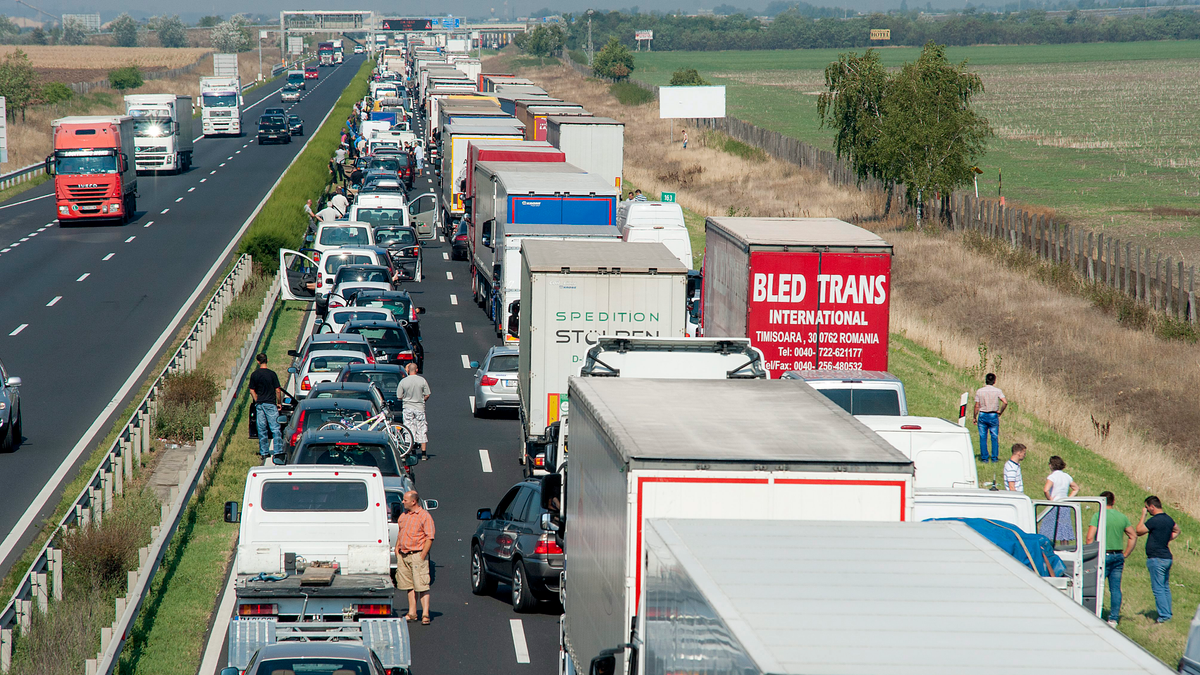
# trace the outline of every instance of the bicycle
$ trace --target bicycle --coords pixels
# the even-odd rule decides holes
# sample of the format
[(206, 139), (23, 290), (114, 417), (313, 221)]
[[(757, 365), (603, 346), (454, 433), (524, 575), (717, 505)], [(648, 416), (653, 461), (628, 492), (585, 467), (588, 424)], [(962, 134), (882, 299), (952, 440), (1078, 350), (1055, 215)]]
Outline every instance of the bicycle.
[(403, 461), (411, 453), (414, 446), (414, 438), (412, 432), (401, 423), (393, 423), (390, 418), (390, 411), (386, 409), (363, 421), (356, 423), (346, 417), (339, 421), (327, 422), (318, 429), (322, 431), (331, 430), (355, 430), (372, 431), (385, 430), (392, 441), (400, 450), (399, 460)]

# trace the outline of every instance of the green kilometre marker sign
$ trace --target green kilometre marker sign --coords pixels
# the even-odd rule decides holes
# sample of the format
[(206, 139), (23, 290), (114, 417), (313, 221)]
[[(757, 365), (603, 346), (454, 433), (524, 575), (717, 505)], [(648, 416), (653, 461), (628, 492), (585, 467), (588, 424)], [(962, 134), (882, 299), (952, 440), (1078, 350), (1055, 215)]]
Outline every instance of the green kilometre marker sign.
[(662, 192), (661, 195), (661, 202), (667, 202), (674, 203), (676, 200), (676, 193), (672, 192)]

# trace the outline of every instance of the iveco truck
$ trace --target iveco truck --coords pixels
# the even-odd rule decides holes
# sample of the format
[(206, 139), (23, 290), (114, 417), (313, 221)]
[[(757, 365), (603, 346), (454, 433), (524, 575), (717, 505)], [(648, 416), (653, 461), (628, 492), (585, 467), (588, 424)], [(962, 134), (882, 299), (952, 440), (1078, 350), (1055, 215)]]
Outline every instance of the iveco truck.
[(116, 220), (123, 223), (129, 220), (136, 209), (137, 183), (134, 161), (135, 148), (133, 118), (126, 116), (73, 116), (52, 121), (54, 153), (45, 159), (47, 173), (54, 176), (54, 188), (57, 216), (60, 224), (80, 223), (92, 220)]

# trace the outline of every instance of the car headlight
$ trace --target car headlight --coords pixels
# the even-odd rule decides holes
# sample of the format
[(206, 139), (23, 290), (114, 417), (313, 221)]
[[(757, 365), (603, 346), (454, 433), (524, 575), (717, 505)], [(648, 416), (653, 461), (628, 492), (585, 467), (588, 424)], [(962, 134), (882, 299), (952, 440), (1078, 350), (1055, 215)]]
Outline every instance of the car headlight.
[(0, 411), (5, 410), (7, 406), (7, 403), (3, 401), (0, 401)]

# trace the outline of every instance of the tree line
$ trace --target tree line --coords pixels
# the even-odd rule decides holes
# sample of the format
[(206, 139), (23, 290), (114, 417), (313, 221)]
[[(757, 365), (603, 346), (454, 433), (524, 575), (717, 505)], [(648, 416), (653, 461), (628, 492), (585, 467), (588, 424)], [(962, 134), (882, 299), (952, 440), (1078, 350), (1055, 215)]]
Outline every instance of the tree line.
[[(603, 45), (612, 37), (628, 47), (635, 47), (634, 33), (638, 30), (654, 30), (654, 51), (700, 51), (823, 48), (846, 49), (871, 47), (870, 29), (890, 29), (890, 45), (920, 46), (930, 42), (953, 46), (984, 44), (1057, 44), (1095, 42), (1124, 42), (1175, 39), (1200, 39), (1200, 13), (1168, 10), (1147, 16), (1098, 18), (1072, 13), (1064, 17), (1051, 17), (1039, 9), (1007, 14), (977, 13), (969, 9), (942, 21), (920, 20), (916, 14), (875, 14), (845, 19), (807, 16), (795, 9), (782, 12), (768, 23), (741, 15), (723, 17), (634, 14), (618, 12), (595, 12), (591, 17), (593, 44)], [(585, 15), (564, 15), (566, 49), (580, 49), (587, 44), (588, 22)]]

